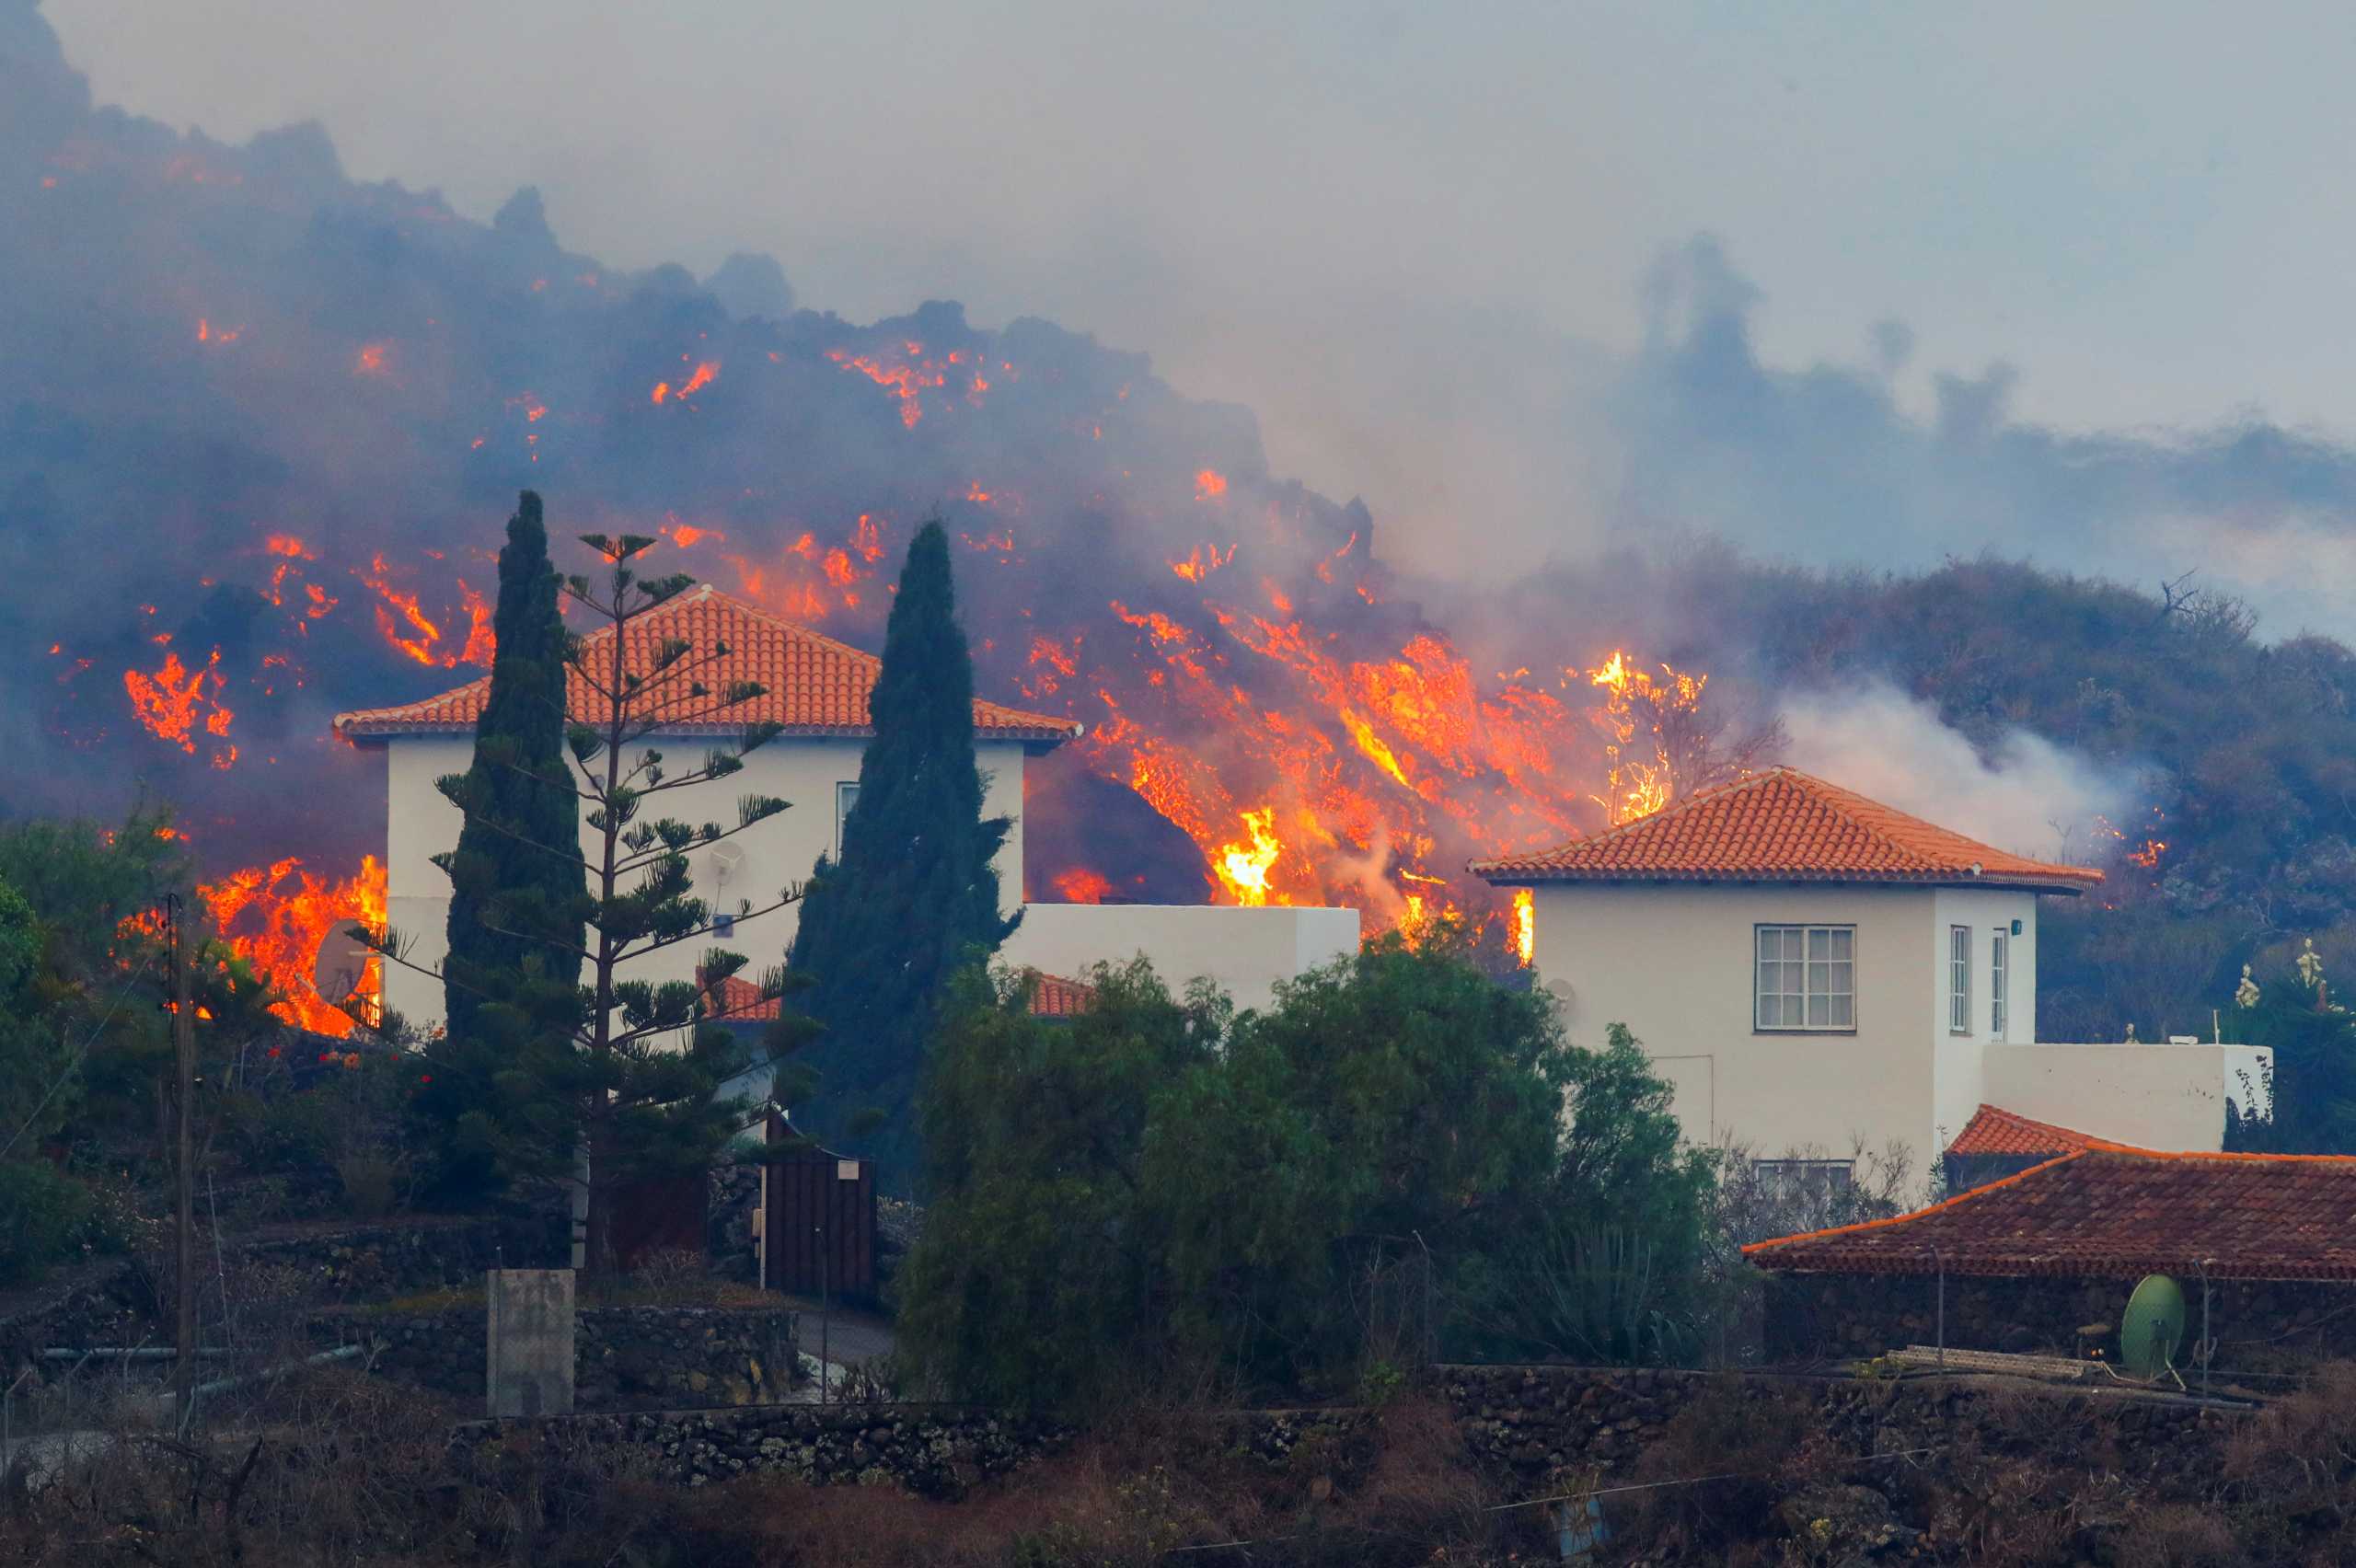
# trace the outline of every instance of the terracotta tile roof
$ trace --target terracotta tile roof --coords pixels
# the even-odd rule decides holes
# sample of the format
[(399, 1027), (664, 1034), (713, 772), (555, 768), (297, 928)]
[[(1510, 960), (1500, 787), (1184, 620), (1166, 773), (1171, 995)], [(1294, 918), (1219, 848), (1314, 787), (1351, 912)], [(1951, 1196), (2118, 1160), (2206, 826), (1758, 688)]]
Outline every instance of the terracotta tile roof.
[(1093, 987), (1076, 981), (1033, 971), (1029, 976), (1033, 984), (1030, 999), (1032, 1014), (1036, 1017), (1065, 1018), (1087, 1011), (1094, 1004), (1095, 993)]
[[(699, 651), (724, 643), (730, 654), (698, 675), (715, 692), (733, 681), (756, 681), (768, 689), (759, 699), (680, 728), (712, 732), (740, 730), (750, 721), (775, 721), (791, 734), (860, 737), (872, 733), (867, 704), (881, 668), (877, 656), (775, 617), (701, 584), (631, 624), (626, 651), (629, 666), (646, 674), (655, 648), (665, 639), (687, 638)], [(347, 739), (471, 732), (488, 698), (488, 675), (439, 696), (403, 705), (341, 713), (334, 720), (335, 732)], [(1074, 721), (977, 700), (973, 704), (977, 739), (1057, 743), (1077, 737), (1083, 728)], [(595, 697), (578, 673), (568, 673), (569, 697), (574, 718), (591, 719)], [(614, 632), (608, 628), (583, 640), (592, 648), (609, 647)], [(671, 711), (691, 711), (707, 704), (685, 698), (684, 689)]]
[[(780, 1000), (761, 998), (757, 986), (738, 976), (724, 977), (714, 989), (712, 1020), (723, 1022), (756, 1022), (776, 1020), (781, 1011)], [(1086, 1011), (1094, 1000), (1094, 988), (1074, 980), (1031, 972), (1034, 983), (1031, 997), (1031, 1014), (1038, 1018), (1066, 1018)]]
[(2024, 1117), (1983, 1103), (1945, 1152), (1954, 1155), (1973, 1157), (1981, 1156), (2059, 1155), (2089, 1147), (2098, 1141), (2088, 1135)]
[(2103, 879), (2095, 870), (2033, 860), (1992, 847), (1794, 769), (1778, 767), (1692, 795), (1648, 817), (1543, 851), (1474, 862), (1470, 870), (1503, 885), (1560, 881), (1824, 882), (2011, 886), (2074, 893)]
[(2128, 1278), (2155, 1273), (2258, 1280), (2356, 1280), (2356, 1157), (2201, 1153), (2165, 1154), (2088, 1139), (2087, 1146), (1913, 1214), (1746, 1246), (1752, 1264), (1773, 1272), (1892, 1274), (1949, 1274), (1991, 1277), (2045, 1276)]

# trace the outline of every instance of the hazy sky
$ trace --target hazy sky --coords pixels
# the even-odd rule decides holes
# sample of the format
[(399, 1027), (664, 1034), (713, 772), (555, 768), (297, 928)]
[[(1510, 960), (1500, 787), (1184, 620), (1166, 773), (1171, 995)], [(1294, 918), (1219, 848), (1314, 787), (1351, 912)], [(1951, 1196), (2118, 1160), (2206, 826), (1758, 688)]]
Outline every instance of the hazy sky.
[(519, 184), (537, 183), (565, 242), (624, 265), (677, 259), (704, 272), (733, 248), (775, 253), (808, 305), (865, 318), (953, 296), (986, 325), (1033, 313), (1148, 352), (1181, 390), (1255, 407), (1276, 469), (1375, 505), (1400, 556), (1461, 551), (1479, 472), (1511, 460), (1496, 412), (1580, 343), (1624, 349), (1641, 331), (1638, 281), (1662, 249), (1708, 230), (1766, 295), (1758, 339), (1772, 362), (1864, 361), (1873, 322), (1902, 318), (1920, 343), (1900, 386), (1923, 404), (1931, 372), (2018, 365), (2015, 413), (2075, 428), (2209, 422), (2239, 411), (2356, 432), (2356, 389), (2341, 365), (2356, 315), (2356, 208), (2344, 198), (2356, 127), (2356, 8), (2183, 5), (782, 5), (768, 0), (48, 0), (44, 10), (102, 99), (229, 140), (300, 118), (323, 121), (353, 175), (442, 189), (463, 213), (484, 218)]

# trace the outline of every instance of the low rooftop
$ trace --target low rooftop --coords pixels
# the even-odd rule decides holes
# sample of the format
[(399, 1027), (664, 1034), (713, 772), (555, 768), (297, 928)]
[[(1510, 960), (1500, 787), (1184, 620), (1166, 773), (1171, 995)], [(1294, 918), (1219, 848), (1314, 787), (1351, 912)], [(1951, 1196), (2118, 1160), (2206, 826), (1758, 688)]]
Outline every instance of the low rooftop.
[(1966, 1157), (2005, 1156), (2054, 1156), (2088, 1148), (2099, 1141), (2084, 1133), (2022, 1116), (2008, 1111), (1983, 1103), (1945, 1152)]
[(2010, 887), (2073, 894), (2104, 880), (2099, 870), (2029, 859), (1992, 847), (1792, 768), (1777, 767), (1695, 793), (1648, 817), (1546, 850), (1473, 862), (1469, 870), (1497, 885), (1522, 885), (1553, 882), (1845, 882)]
[[(1034, 1018), (1064, 1019), (1084, 1012), (1094, 1003), (1094, 988), (1079, 981), (1033, 971), (1025, 972), (1030, 986), (1030, 1011)], [(714, 988), (716, 1008), (710, 1020), (722, 1023), (770, 1021), (780, 1018), (782, 1007), (779, 998), (762, 998), (758, 986), (738, 976), (726, 976)]]
[(1753, 1244), (1743, 1251), (1754, 1266), (1772, 1272), (1818, 1274), (2133, 1278), (2150, 1273), (2270, 1281), (2356, 1280), (2356, 1157), (2157, 1152), (2087, 1138), (2084, 1147), (1912, 1214)]
[[(682, 731), (730, 733), (756, 721), (780, 723), (788, 734), (854, 737), (872, 735), (868, 700), (882, 670), (879, 657), (780, 617), (702, 584), (683, 593), (630, 624), (624, 665), (645, 678), (652, 676), (656, 651), (667, 639), (686, 638), (701, 652), (724, 644), (728, 654), (697, 674), (712, 692), (742, 680), (760, 683), (767, 690), (756, 699), (679, 726)], [(489, 698), (489, 675), (439, 695), (407, 704), (340, 713), (333, 729), (346, 740), (375, 740), (405, 735), (471, 733)], [(1081, 734), (1083, 726), (1070, 719), (1031, 712), (976, 699), (973, 714), (976, 739), (1056, 744)], [(578, 672), (568, 672), (568, 706), (574, 720), (594, 721), (595, 695)], [(588, 649), (609, 647), (615, 632), (609, 626), (583, 639)], [(673, 707), (682, 713), (706, 709), (710, 699), (690, 699), (682, 688)]]

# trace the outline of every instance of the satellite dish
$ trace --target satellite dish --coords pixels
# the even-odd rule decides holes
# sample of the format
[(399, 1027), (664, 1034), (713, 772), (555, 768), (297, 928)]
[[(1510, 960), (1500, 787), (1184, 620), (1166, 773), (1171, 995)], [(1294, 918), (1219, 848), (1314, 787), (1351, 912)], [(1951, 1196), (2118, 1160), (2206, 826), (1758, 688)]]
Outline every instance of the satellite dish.
[(2152, 1379), (2174, 1374), (2174, 1358), (2182, 1342), (2188, 1318), (2184, 1294), (2175, 1280), (2166, 1275), (2154, 1274), (2144, 1277), (2134, 1289), (2120, 1320), (2120, 1369), (2132, 1377)]
[(340, 921), (324, 939), (313, 963), (312, 986), (319, 997), (332, 1005), (339, 1005), (358, 991), (365, 976), (371, 950), (346, 932), (349, 922)]
[(738, 844), (723, 842), (714, 846), (709, 852), (717, 885), (727, 886), (733, 879), (735, 874), (743, 866), (746, 858), (744, 848)]

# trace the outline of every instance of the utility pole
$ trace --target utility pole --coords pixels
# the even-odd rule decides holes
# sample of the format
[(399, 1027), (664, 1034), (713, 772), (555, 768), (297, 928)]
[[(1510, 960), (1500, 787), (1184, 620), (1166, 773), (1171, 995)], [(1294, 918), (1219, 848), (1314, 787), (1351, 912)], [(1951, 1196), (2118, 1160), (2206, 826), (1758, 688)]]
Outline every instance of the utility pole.
[(177, 1234), (176, 1239), (176, 1386), (179, 1419), (184, 1424), (190, 1413), (196, 1344), (196, 1290), (193, 1225), (193, 1099), (196, 1073), (195, 1022), (191, 966), (185, 939), (185, 908), (178, 894), (167, 894), (173, 974), (172, 1027), (177, 1066), (176, 1159)]

